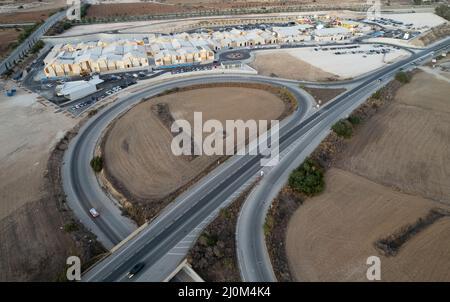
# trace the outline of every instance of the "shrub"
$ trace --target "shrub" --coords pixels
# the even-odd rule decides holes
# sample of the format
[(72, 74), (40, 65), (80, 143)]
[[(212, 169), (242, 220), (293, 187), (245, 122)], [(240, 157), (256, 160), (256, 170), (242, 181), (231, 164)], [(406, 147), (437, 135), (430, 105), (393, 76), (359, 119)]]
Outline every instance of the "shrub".
[(98, 110), (96, 109), (92, 109), (94, 110), (89, 111), (88, 116), (90, 117), (95, 116), (98, 112)]
[(352, 115), (350, 116), (349, 116), (347, 120), (353, 125), (357, 125), (361, 123), (361, 118), (357, 116), (353, 115)]
[(396, 80), (404, 84), (409, 83), (410, 81), (410, 77), (407, 73), (403, 72), (398, 72), (395, 77)]
[(65, 224), (63, 228), (64, 228), (64, 231), (70, 233), (78, 230), (78, 225), (74, 222), (69, 223)]
[(307, 195), (308, 196), (312, 196), (322, 192), (325, 186), (324, 179), (324, 175), (322, 167), (315, 161), (309, 158), (303, 162), (303, 164), (291, 173), (288, 183), (291, 188), (296, 191)]
[(381, 97), (381, 90), (380, 90), (376, 91), (376, 92), (372, 94), (372, 98), (379, 100)]
[(339, 136), (345, 138), (349, 138), (352, 136), (353, 132), (352, 124), (347, 120), (341, 120), (334, 125), (332, 126), (332, 130)]
[(213, 234), (210, 234), (206, 233), (201, 236), (203, 239), (206, 246), (211, 247), (215, 246), (218, 240), (218, 239), (217, 235)]
[(435, 13), (443, 18), (444, 18), (449, 21), (450, 21), (450, 6), (449, 6), (446, 4), (441, 4), (435, 8)]
[(90, 164), (95, 173), (99, 173), (103, 168), (103, 161), (102, 157), (98, 156), (96, 156), (91, 160)]
[(273, 228), (274, 226), (274, 221), (273, 216), (269, 215), (267, 215), (265, 222), (263, 226), (263, 229), (265, 236), (268, 236)]
[(35, 54), (39, 52), (45, 45), (45, 43), (41, 40), (40, 40), (32, 47), (31, 52), (31, 53)]

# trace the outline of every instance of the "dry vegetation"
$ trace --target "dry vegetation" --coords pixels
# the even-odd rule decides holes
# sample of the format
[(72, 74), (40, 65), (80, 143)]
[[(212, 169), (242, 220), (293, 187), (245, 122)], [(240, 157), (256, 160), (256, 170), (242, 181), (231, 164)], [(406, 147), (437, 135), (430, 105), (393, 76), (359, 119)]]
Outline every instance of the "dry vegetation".
[(195, 270), (205, 280), (211, 282), (237, 282), (241, 280), (237, 263), (236, 247), (235, 242), (236, 224), (240, 210), (248, 195), (257, 183), (255, 183), (246, 190), (229, 206), (221, 210), (219, 216), (211, 222), (205, 230), (200, 236), (193, 248), (189, 252), (187, 257), (192, 266)]
[(34, 11), (20, 12), (0, 14), (1, 23), (6, 23), (11, 24), (20, 23), (41, 22), (46, 20), (51, 14), (55, 12), (55, 10), (53, 9), (48, 9), (50, 10)]
[(295, 280), (326, 281), (333, 280), (366, 281), (366, 258), (372, 255), (380, 256), (382, 265), (382, 281), (424, 281), (449, 280), (450, 246), (450, 220), (448, 216), (450, 201), (447, 183), (450, 173), (448, 163), (450, 113), (448, 108), (448, 83), (438, 80), (430, 75), (420, 72), (415, 75), (411, 83), (399, 89), (395, 96), (395, 101), (391, 102), (396, 89), (385, 90), (354, 113), (367, 121), (357, 128), (356, 135), (349, 140), (329, 137), (312, 156), (323, 162), (324, 167), (332, 167), (326, 174), (326, 189), (323, 194), (307, 200), (291, 218), (286, 236), (286, 249), (290, 270), (278, 274), (289, 279), (289, 272)]
[(435, 42), (450, 35), (450, 23), (446, 23), (439, 26), (435, 27), (425, 34), (420, 36), (416, 39), (412, 41), (412, 44), (419, 46), (426, 46)]
[[(184, 119), (193, 124), (193, 112), (202, 112), (203, 120), (216, 119), (223, 123), (228, 119), (238, 119), (247, 120), (252, 119), (270, 120), (284, 117), (292, 111), (293, 103), (283, 101), (278, 94), (270, 92), (271, 86), (263, 86), (248, 87), (244, 84), (225, 84), (229, 87), (211, 86), (203, 85), (203, 89), (189, 89), (175, 93), (170, 93), (144, 102), (136, 106), (114, 122), (108, 131), (103, 142), (103, 151), (106, 177), (116, 190), (120, 192), (125, 198), (123, 203), (127, 206), (128, 212), (139, 224), (153, 217), (166, 205), (183, 190), (217, 165), (218, 160), (223, 160), (223, 156), (197, 156), (193, 158), (180, 157), (173, 155), (170, 145), (173, 135), (168, 128), (168, 122), (173, 119)], [(169, 119), (162, 118), (163, 114), (154, 108), (156, 104), (162, 104), (170, 110)]]

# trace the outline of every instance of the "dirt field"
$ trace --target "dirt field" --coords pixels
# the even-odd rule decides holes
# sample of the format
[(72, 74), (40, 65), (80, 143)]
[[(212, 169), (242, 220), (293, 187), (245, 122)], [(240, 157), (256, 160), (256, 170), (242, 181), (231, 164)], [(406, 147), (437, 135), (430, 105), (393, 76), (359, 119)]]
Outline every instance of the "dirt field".
[(385, 112), (378, 114), (370, 121), (370, 125), (365, 125), (360, 132), (352, 141), (346, 153), (342, 157), (338, 164), (339, 168), (350, 171), (382, 184), (395, 187), (405, 192), (444, 202), (450, 205), (450, 187), (446, 181), (450, 175), (450, 167), (448, 163), (450, 159), (450, 105), (448, 97), (450, 89), (448, 82), (437, 80), (431, 75), (421, 72), (414, 77), (412, 83), (400, 89), (396, 98), (396, 102), (387, 108)]
[(11, 43), (16, 42), (22, 30), (20, 29), (13, 29), (10, 28), (6, 29), (0, 29), (0, 42), (1, 40), (0, 49), (0, 59), (2, 59), (8, 54), (11, 49)]
[(366, 258), (373, 255), (381, 257), (382, 281), (450, 281), (448, 266), (450, 262), (450, 217), (445, 217), (411, 237), (400, 249), (397, 256), (386, 257), (373, 247), (376, 241), (394, 234), (400, 229), (424, 217), (431, 208), (450, 209), (450, 188), (448, 184), (450, 173), (449, 161), (450, 131), (450, 110), (447, 96), (450, 91), (448, 83), (422, 71), (414, 76), (411, 83), (402, 87), (397, 93), (395, 102), (385, 106), (366, 123), (361, 126), (337, 161), (335, 167), (328, 171), (326, 177), (326, 192), (305, 202), (295, 213), (291, 219), (287, 233), (286, 248), (292, 275), (299, 281), (364, 281), (367, 267)]
[(34, 11), (24, 12), (8, 13), (0, 14), (0, 22), (3, 23), (13, 24), (18, 23), (22, 23), (37, 22), (44, 21), (48, 18), (51, 13), (55, 12), (55, 9), (48, 9), (50, 10)]
[(154, 3), (118, 3), (116, 4), (107, 4), (93, 5), (88, 9), (86, 17), (89, 18), (93, 17), (100, 18), (123, 16), (153, 15), (166, 14), (181, 12), (187, 11), (187, 8), (181, 5), (169, 5)]
[(15, 13), (35, 11), (51, 9), (58, 9), (63, 7), (67, 5), (67, 0), (48, 0), (44, 1), (40, 0), (0, 0), (0, 13)]
[(311, 65), (304, 61), (298, 59), (288, 53), (282, 52), (278, 52), (276, 55), (267, 53), (257, 53), (256, 56), (255, 61), (250, 64), (250, 66), (257, 70), (261, 75), (270, 76), (276, 76), (289, 79), (311, 81), (326, 81), (338, 79), (338, 76), (327, 72)]
[(159, 118), (152, 110), (152, 106), (158, 103), (168, 103), (171, 114), (176, 119), (185, 119), (192, 123), (194, 111), (201, 111), (203, 115), (203, 120), (216, 119), (223, 122), (227, 119), (261, 119), (266, 120), (278, 118), (284, 111), (285, 105), (276, 95), (259, 89), (253, 89), (238, 87), (218, 87), (185, 91), (156, 98), (138, 105), (117, 121), (110, 131), (104, 147), (105, 165), (111, 175), (119, 184), (119, 191), (129, 192), (136, 199), (146, 203), (160, 199), (184, 185), (217, 160), (217, 156), (199, 156), (190, 161), (173, 155), (170, 146), (173, 136)]
[(450, 218), (446, 218), (434, 224), (409, 240), (396, 257), (385, 257), (380, 255), (374, 246), (374, 242), (420, 217), (425, 216), (430, 208), (442, 205), (420, 197), (400, 193), (349, 172), (333, 168), (326, 175), (327, 189), (321, 196), (306, 201), (293, 216), (289, 225), (287, 236), (287, 254), (290, 260), (291, 271), (296, 279), (302, 281), (366, 281), (366, 259), (373, 254), (381, 258), (382, 281), (425, 281), (450, 280), (450, 271), (447, 266), (450, 261)]
[(48, 157), (52, 148), (60, 138), (65, 130), (69, 129), (74, 125), (75, 120), (53, 112), (54, 108), (41, 105), (35, 101), (35, 96), (19, 90), (18, 95), (12, 98), (5, 98), (3, 91), (0, 97), (0, 117), (2, 124), (0, 131), (0, 193), (0, 266), (0, 281), (48, 280), (52, 282), (64, 267), (66, 256), (74, 254), (77, 248), (70, 235), (62, 229), (64, 223), (56, 205), (49, 197), (44, 177), (46, 173)]

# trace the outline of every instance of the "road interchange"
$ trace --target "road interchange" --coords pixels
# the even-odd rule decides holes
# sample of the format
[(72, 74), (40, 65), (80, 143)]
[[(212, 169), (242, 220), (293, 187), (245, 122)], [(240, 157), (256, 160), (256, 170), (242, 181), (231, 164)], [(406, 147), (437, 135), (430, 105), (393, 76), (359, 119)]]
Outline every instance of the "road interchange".
[[(172, 265), (174, 267), (179, 263), (171, 263), (167, 258), (168, 253), (188, 236), (194, 240), (201, 230), (201, 225), (205, 226), (214, 216), (220, 208), (230, 202), (237, 192), (242, 192), (242, 187), (248, 186), (254, 179), (260, 169), (258, 156), (235, 156), (202, 180), (190, 190), (181, 196), (171, 205), (151, 224), (107, 258), (94, 267), (84, 275), (83, 281), (124, 281), (126, 273), (136, 262), (145, 261), (148, 268), (138, 281), (162, 281)], [(70, 205), (82, 222), (88, 226), (108, 248), (116, 244), (134, 230), (133, 224), (121, 216), (119, 210), (101, 188), (89, 166), (89, 160), (92, 156), (99, 137), (104, 129), (114, 117), (139, 102), (142, 98), (151, 96), (170, 88), (207, 82), (246, 81), (267, 82), (284, 86), (290, 89), (300, 101), (305, 99), (298, 90), (298, 82), (253, 76), (233, 75), (213, 76), (209, 75), (204, 77), (181, 79), (156, 85), (117, 102), (101, 111), (81, 129), (79, 134), (71, 143), (66, 153), (62, 170), (64, 187)], [(280, 152), (285, 151), (301, 139), (306, 146), (311, 136), (313, 128), (328, 129), (334, 121), (382, 84), (377, 82), (378, 79), (392, 76), (397, 70), (434, 51), (438, 51), (442, 45), (448, 46), (448, 39), (422, 53), (415, 54), (404, 60), (351, 83), (355, 87), (344, 94), (328, 105), (306, 117), (307, 110), (312, 104), (301, 103), (298, 111), (283, 123), (280, 133)], [(99, 207), (102, 211), (102, 218), (94, 221), (85, 212), (91, 206)]]

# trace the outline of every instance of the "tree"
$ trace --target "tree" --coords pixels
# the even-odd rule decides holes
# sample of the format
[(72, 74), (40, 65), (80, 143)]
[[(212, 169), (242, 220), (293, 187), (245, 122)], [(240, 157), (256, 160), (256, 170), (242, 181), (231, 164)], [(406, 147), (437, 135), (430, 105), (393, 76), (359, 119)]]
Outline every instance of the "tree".
[(94, 172), (98, 173), (102, 171), (103, 167), (103, 160), (101, 156), (96, 156), (91, 160), (90, 164)]
[(353, 134), (353, 128), (351, 123), (347, 120), (341, 120), (332, 126), (332, 130), (339, 136), (345, 138), (350, 138)]
[(298, 168), (291, 173), (288, 183), (291, 188), (296, 191), (307, 195), (308, 196), (312, 196), (322, 192), (325, 186), (323, 169), (320, 164), (308, 157)]

